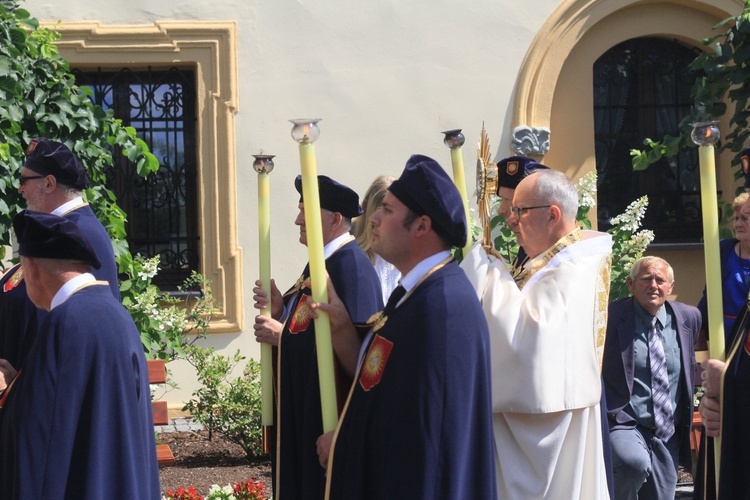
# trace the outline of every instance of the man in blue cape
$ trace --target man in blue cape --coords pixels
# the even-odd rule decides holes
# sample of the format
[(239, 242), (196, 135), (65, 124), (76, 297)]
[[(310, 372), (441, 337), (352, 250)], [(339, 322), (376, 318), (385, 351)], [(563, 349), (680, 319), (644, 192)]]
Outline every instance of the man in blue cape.
[[(309, 264), (294, 285), (283, 295), (272, 285), (272, 318), (258, 315), (254, 327), (257, 341), (278, 345), (277, 371), (277, 397), (279, 401), (277, 418), (277, 444), (275, 468), (275, 497), (280, 500), (305, 500), (323, 498), (325, 483), (324, 471), (318, 463), (315, 442), (323, 430), (314, 322), (311, 313), (312, 296), (309, 286)], [(326, 270), (337, 289), (341, 291), (342, 300), (352, 321), (363, 322), (382, 307), (382, 295), (378, 276), (369, 260), (349, 232), (352, 218), (362, 214), (358, 196), (352, 189), (321, 174), (318, 179), (325, 261)], [(335, 336), (334, 344), (337, 382), (340, 388), (339, 403), (343, 400), (350, 385), (361, 343), (361, 336)], [(307, 246), (307, 236), (301, 180), (299, 175), (295, 181), (295, 187), (300, 194), (299, 213), (295, 222), (300, 228), (300, 243)], [(256, 306), (268, 303), (265, 293), (256, 282), (255, 294)]]
[[(748, 386), (750, 379), (750, 302), (739, 313), (730, 334), (726, 350), (726, 362), (712, 359), (703, 362), (703, 381), (704, 393), (699, 410), (705, 429), (701, 436), (700, 452), (695, 481), (695, 500), (750, 500), (750, 480), (747, 475), (750, 470), (750, 427), (748, 423), (750, 416), (750, 393)], [(715, 468), (714, 437), (721, 437), (721, 453), (718, 483), (718, 495)]]
[[(62, 216), (72, 221), (83, 231), (101, 263), (101, 267), (93, 270), (94, 277), (108, 282), (112, 295), (120, 300), (118, 276), (113, 248), (107, 232), (90, 207), (82, 198), (82, 191), (90, 185), (84, 167), (68, 147), (61, 143), (44, 138), (32, 139), (27, 147), (25, 162), (20, 174), (20, 184), (18, 189), (30, 210)], [(15, 368), (20, 366), (34, 339), (38, 323), (43, 319), (44, 313), (33, 306), (26, 293), (23, 270), (19, 264), (7, 271), (0, 279), (0, 357)]]
[[(491, 411), (489, 344), (487, 325), (478, 300), (466, 276), (450, 255), (451, 247), (464, 247), (467, 235), (466, 216), (459, 192), (437, 161), (416, 154), (409, 159), (400, 178), (392, 183), (380, 209), (370, 218), (373, 225), (373, 249), (402, 272), (400, 284), (391, 295), (386, 309), (371, 319), (361, 361), (344, 410), (334, 435), (329, 433), (319, 439), (320, 462), (328, 465), (326, 499), (368, 499), (405, 498), (412, 499), (463, 498), (476, 500), (496, 498)], [(318, 305), (332, 314), (332, 326), (340, 323), (343, 316), (332, 286), (331, 303)]]
[(36, 339), (11, 385), (4, 391), (0, 400), (0, 490), (3, 498), (24, 500), (35, 499), (159, 499), (160, 495), (147, 367), (140, 338), (132, 319), (112, 293), (107, 282), (98, 281), (89, 271), (101, 267), (96, 252), (73, 221), (45, 213), (25, 211), (13, 218), (29, 297), (36, 306), (48, 312), (40, 326)]

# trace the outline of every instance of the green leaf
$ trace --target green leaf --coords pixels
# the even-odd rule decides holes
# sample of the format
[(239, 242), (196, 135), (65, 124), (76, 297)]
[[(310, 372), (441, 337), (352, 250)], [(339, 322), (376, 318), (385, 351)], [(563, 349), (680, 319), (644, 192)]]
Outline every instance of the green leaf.
[(0, 90), (6, 91), (8, 92), (15, 93), (17, 86), (15, 79), (9, 76), (0, 76)]

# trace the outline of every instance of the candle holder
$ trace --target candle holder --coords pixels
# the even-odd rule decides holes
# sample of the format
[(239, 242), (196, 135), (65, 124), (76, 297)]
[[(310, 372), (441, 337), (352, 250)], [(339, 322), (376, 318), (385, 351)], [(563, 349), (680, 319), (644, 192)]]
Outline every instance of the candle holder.
[(294, 119), (290, 120), (294, 125), (291, 132), (291, 135), (294, 140), (301, 144), (310, 143), (314, 143), (318, 138), (320, 134), (320, 130), (317, 124), (322, 119), (318, 118), (304, 118), (300, 119)]
[[(299, 145), (302, 191), (307, 242), (310, 285), (313, 301), (320, 303), (328, 301), (327, 277), (325, 262), (317, 168), (313, 144), (320, 134), (317, 124), (320, 118), (290, 119), (294, 125), (291, 133), (292, 137)], [(331, 338), (330, 318), (326, 312), (318, 311), (318, 316), (314, 319), (316, 348), (323, 428), (324, 432), (334, 431), (338, 419), (338, 408), (336, 394), (333, 348)]]
[(268, 174), (273, 171), (274, 167), (273, 159), (276, 155), (264, 155), (261, 150), (261, 154), (256, 155), (252, 155), (255, 159), (253, 163), (253, 167), (256, 172), (260, 174)]
[(441, 133), (445, 134), (444, 140), (444, 144), (451, 149), (458, 148), (462, 147), (465, 142), (465, 138), (462, 133), (462, 129), (452, 129)]
[[(715, 168), (714, 145), (719, 139), (720, 135), (716, 119), (693, 123), (691, 138), (696, 145), (698, 145), (701, 194), (706, 285), (706, 292), (708, 308), (708, 329), (711, 333), (708, 341), (710, 358), (725, 361), (725, 340), (723, 314), (723, 293), (721, 279), (719, 232), (719, 222)], [(721, 437), (715, 437), (714, 444), (715, 480), (718, 492), (721, 453)]]
[(464, 259), (471, 248), (472, 243), (471, 236), (469, 212), (464, 167), (461, 148), (466, 140), (460, 129), (452, 129), (441, 133), (445, 134), (444, 140), (444, 144), (450, 148), (453, 171), (453, 181), (460, 194), (463, 203), (465, 214), (467, 231), (466, 244), (461, 250), (461, 255)]
[(718, 128), (718, 120), (711, 120), (709, 121), (705, 121), (692, 123), (693, 129), (691, 133), (691, 138), (694, 143), (699, 146), (713, 146), (720, 140), (720, 132)]
[[(266, 293), (270, 301), (271, 293), (271, 261), (270, 234), (271, 230), (270, 217), (270, 178), (268, 174), (274, 169), (273, 155), (265, 155), (261, 153), (254, 156), (253, 168), (258, 174), (258, 207), (259, 255), (259, 276), (261, 287)], [(274, 423), (273, 406), (273, 353), (271, 344), (263, 343), (261, 347), (261, 422), (264, 428), (263, 439), (263, 448), (265, 452), (269, 452), (273, 438), (269, 430)], [(268, 307), (259, 311), (262, 316), (271, 317), (270, 302)]]

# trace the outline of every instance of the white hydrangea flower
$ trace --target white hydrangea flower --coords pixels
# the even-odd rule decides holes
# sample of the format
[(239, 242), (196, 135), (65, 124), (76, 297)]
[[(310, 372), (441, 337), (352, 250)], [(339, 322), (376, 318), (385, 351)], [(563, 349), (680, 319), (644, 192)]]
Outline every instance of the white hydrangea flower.
[(649, 230), (642, 230), (638, 232), (631, 235), (628, 242), (628, 246), (634, 250), (638, 252), (643, 252), (654, 239), (654, 235), (653, 231)]
[(156, 275), (159, 269), (160, 259), (158, 255), (148, 259), (143, 259), (141, 263), (142, 267), (142, 270), (138, 272), (138, 278), (143, 281), (147, 281), (152, 278)]
[(580, 179), (577, 186), (579, 202), (579, 206), (587, 207), (591, 207), (595, 206), (596, 202), (594, 195), (597, 193), (597, 173), (595, 170), (589, 172)]
[(615, 226), (619, 226), (619, 229), (623, 231), (636, 232), (640, 226), (640, 223), (645, 213), (648, 203), (648, 197), (644, 195), (631, 203), (623, 213), (611, 219), (610, 223)]

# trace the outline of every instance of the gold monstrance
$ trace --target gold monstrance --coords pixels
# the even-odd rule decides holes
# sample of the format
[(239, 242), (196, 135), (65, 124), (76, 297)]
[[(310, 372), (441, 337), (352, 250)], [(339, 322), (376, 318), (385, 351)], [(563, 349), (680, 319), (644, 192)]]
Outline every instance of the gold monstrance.
[(496, 163), (491, 162), (489, 139), (483, 123), (478, 147), (476, 179), (477, 185), (477, 200), (480, 223), (483, 230), (483, 246), (486, 252), (490, 253), (494, 253), (494, 247), (492, 242), (491, 229), (491, 222), (492, 218), (491, 209), (491, 196), (496, 194), (497, 190), (498, 176), (497, 167)]

